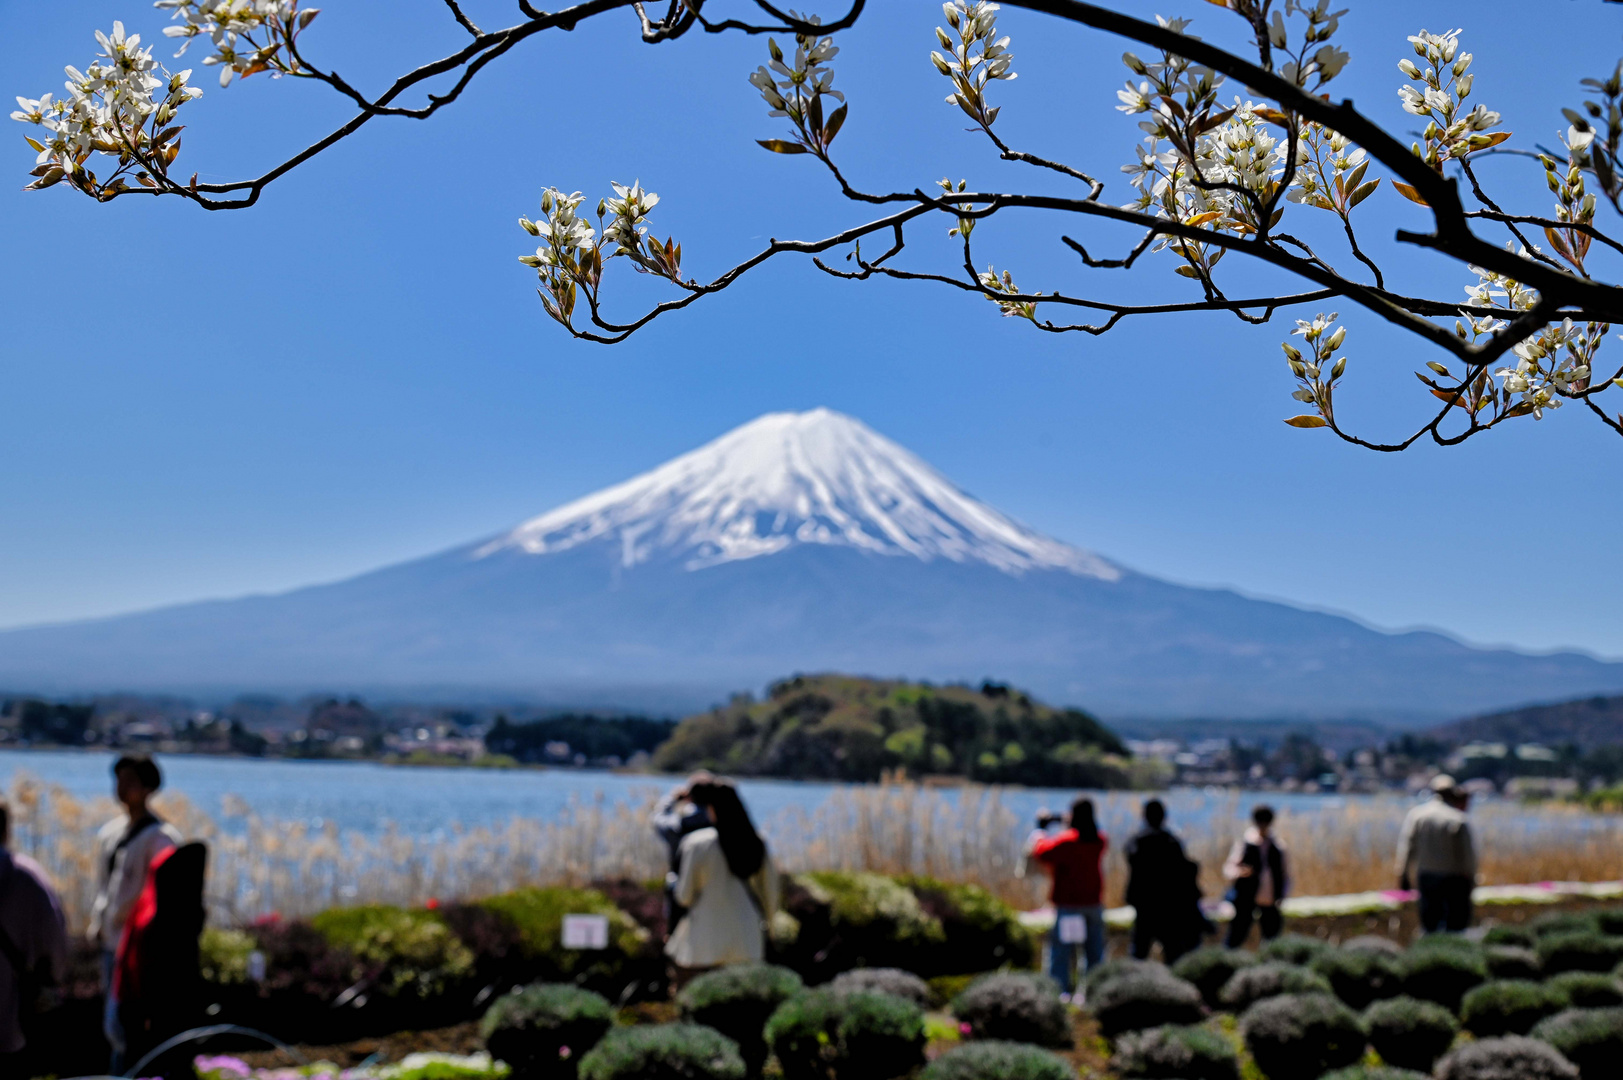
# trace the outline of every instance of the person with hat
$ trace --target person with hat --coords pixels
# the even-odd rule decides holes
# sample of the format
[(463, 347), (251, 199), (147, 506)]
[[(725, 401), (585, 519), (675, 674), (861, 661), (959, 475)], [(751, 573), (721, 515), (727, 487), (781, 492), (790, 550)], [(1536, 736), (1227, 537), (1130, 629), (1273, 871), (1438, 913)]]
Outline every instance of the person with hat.
[(1429, 783), (1433, 797), (1410, 810), (1403, 824), (1397, 862), (1400, 890), (1409, 891), (1412, 883), (1418, 886), (1421, 924), (1425, 933), (1462, 932), (1470, 926), (1472, 915), (1472, 894), (1479, 862), (1467, 814), (1470, 797), (1451, 776), (1440, 774)]

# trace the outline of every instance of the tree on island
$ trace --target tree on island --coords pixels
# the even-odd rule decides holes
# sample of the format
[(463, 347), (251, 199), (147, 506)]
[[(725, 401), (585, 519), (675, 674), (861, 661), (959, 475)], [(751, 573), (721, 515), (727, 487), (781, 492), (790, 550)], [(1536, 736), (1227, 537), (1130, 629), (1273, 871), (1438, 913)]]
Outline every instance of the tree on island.
[[(1145, 134), (1129, 161), (1072, 165), (1009, 145), (998, 132), (995, 82), (1016, 78), (1008, 37), (998, 35), (996, 3), (952, 0), (927, 59), (951, 87), (947, 102), (1018, 176), (1055, 178), (1059, 194), (1021, 185), (984, 187), (943, 180), (932, 190), (869, 191), (841, 170), (832, 147), (850, 109), (834, 82), (835, 35), (862, 17), (864, 0), (830, 21), (782, 10), (768, 2), (589, 0), (553, 13), (516, 0), (520, 21), (500, 30), (481, 30), (454, 0), (443, 3), (467, 40), (443, 58), (404, 74), (374, 97), (311, 58), (306, 39), (318, 11), (295, 0), (156, 0), (175, 19), (164, 34), (204, 48), (203, 64), (220, 68), (220, 85), (261, 73), (322, 81), (355, 106), (350, 120), (258, 178), (207, 184), (178, 166), (182, 108), (200, 94), (185, 71), (171, 74), (120, 24), (97, 36), (102, 52), (84, 73), (70, 67), (67, 97), (22, 99), (14, 118), (36, 126), (34, 188), (65, 184), (103, 202), (132, 194), (179, 197), (213, 210), (252, 207), (270, 184), (381, 117), (426, 118), (452, 104), (484, 67), (535, 36), (628, 8), (646, 44), (674, 41), (694, 32), (784, 35), (766, 40), (769, 63), (748, 76), (785, 136), (757, 141), (769, 152), (813, 158), (866, 220), (821, 238), (777, 241), (708, 280), (684, 271), (682, 245), (649, 234), (655, 193), (615, 183), (591, 215), (587, 196), (548, 188), (537, 220), (519, 222), (541, 245), (521, 260), (536, 271), (545, 310), (575, 337), (610, 344), (715, 292), (780, 254), (805, 254), (835, 278), (928, 281), (977, 296), (1041, 332), (1103, 334), (1128, 319), (1219, 311), (1256, 326), (1286, 309), (1303, 314), (1282, 349), (1303, 412), (1284, 421), (1298, 428), (1323, 428), (1370, 450), (1402, 451), (1424, 437), (1451, 446), (1507, 422), (1575, 403), (1623, 435), (1623, 417), (1599, 396), (1623, 380), (1623, 368), (1596, 359), (1604, 337), (1623, 317), (1623, 291), (1599, 277), (1594, 258), (1623, 247), (1594, 223), (1601, 200), (1623, 213), (1623, 66), (1574, 86), (1558, 148), (1513, 149), (1499, 113), (1473, 98), (1475, 72), (1458, 30), (1410, 36), (1414, 54), (1399, 59), (1401, 107), (1423, 130), (1411, 145), (1346, 102), (1332, 102), (1329, 86), (1351, 58), (1335, 41), (1341, 15), (1323, 0), (1207, 0), (1226, 11), (1231, 49), (1191, 35), (1187, 18), (1144, 20), (1079, 0), (1005, 0), (1005, 4), (1125, 38), (1146, 55), (1123, 54), (1129, 77), (1115, 97)], [(1331, 306), (1357, 306), (1421, 338), (1437, 350), (1418, 375), (1427, 402), (1423, 422), (1398, 439), (1355, 435), (1335, 412), (1347, 329)], [(1119, 250), (1104, 254), (1099, 238), (1058, 234), (1088, 272), (1180, 275), (1161, 298), (1134, 304), (1017, 284), (1010, 268), (980, 267), (971, 237), (1009, 214), (1035, 212), (1072, 225), (1114, 223), (1133, 230)], [(1411, 296), (1393, 287), (1367, 246), (1371, 219), (1415, 208), (1430, 216), (1427, 230), (1396, 229), (1395, 241), (1454, 260), (1465, 295)], [(1502, 206), (1481, 184), (1476, 162), (1491, 154), (1515, 154), (1548, 182), (1555, 208)], [(604, 268), (620, 257), (635, 271), (668, 280), (674, 297), (636, 315), (611, 317), (604, 308)], [(1230, 254), (1274, 268), (1297, 290), (1232, 296), (1217, 265)], [(961, 246), (961, 265), (905, 267), (910, 233), (938, 221)], [(1125, 205), (1106, 200), (1098, 168), (1126, 172), (1133, 196)]]

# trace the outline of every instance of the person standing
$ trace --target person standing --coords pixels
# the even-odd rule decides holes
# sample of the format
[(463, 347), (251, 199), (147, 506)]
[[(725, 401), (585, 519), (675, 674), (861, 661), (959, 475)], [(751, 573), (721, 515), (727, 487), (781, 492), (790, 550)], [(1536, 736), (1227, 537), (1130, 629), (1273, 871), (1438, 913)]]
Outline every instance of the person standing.
[(1079, 942), (1089, 971), (1103, 961), (1107, 934), (1103, 918), (1103, 862), (1109, 839), (1097, 828), (1094, 803), (1087, 797), (1074, 800), (1067, 819), (1067, 828), (1052, 836), (1040, 831), (1032, 837), (1029, 856), (1052, 877), (1050, 898), (1055, 910), (1055, 924), (1049, 939), (1049, 973), (1068, 999), (1075, 987)]
[(680, 843), (678, 876), (673, 889), (675, 902), (686, 910), (668, 937), (666, 952), (677, 969), (679, 983), (706, 969), (764, 959), (766, 927), (779, 904), (779, 878), (765, 845), (754, 828), (736, 789), (730, 783), (712, 781), (693, 785), (688, 798), (705, 812), (711, 824), (685, 836)]
[(715, 779), (711, 773), (701, 770), (692, 774), (686, 783), (670, 791), (657, 802), (650, 822), (667, 849), (668, 863), (664, 894), (665, 936), (667, 940), (684, 913), (684, 908), (675, 902), (674, 890), (680, 867), (680, 844), (687, 835), (712, 824), (707, 812), (692, 802), (691, 792), (697, 786), (713, 783)]
[(126, 812), (104, 825), (97, 835), (97, 892), (90, 915), (89, 935), (102, 953), (103, 986), (105, 994), (104, 1031), (113, 1051), (108, 1073), (117, 1074), (123, 1071), (126, 1042), (114, 986), (117, 953), (129, 915), (146, 886), (148, 873), (155, 857), (181, 843), (180, 833), (153, 813), (148, 802), (163, 785), (158, 765), (147, 755), (125, 755), (114, 762), (115, 796)]
[(1425, 933), (1466, 931), (1472, 920), (1472, 896), (1478, 865), (1476, 847), (1467, 815), (1470, 797), (1449, 775), (1441, 774), (1429, 783), (1433, 798), (1409, 810), (1403, 824), (1397, 861), (1400, 890), (1408, 891), (1413, 883), (1418, 885), (1420, 922)]
[(41, 867), (29, 857), (9, 851), (9, 807), (0, 800), (0, 1077), (31, 1076), (39, 1071), (31, 1058), (38, 1047), (28, 1046), (28, 1027), (41, 990), (60, 984), (66, 973), (68, 945), (60, 901)]
[(1233, 846), (1223, 869), (1225, 878), (1231, 882), (1231, 897), (1235, 912), (1229, 927), (1226, 942), (1228, 948), (1239, 948), (1245, 944), (1254, 921), (1259, 923), (1263, 941), (1279, 937), (1284, 922), (1279, 905), (1287, 895), (1289, 882), (1286, 851), (1271, 832), (1275, 814), (1271, 807), (1260, 805), (1252, 810), (1252, 825)]
[(1180, 840), (1164, 827), (1166, 809), (1160, 799), (1150, 799), (1143, 807), (1144, 827), (1129, 840), (1125, 849), (1129, 875), (1126, 900), (1135, 910), (1131, 950), (1136, 959), (1147, 959), (1155, 942), (1160, 941), (1164, 963), (1171, 964), (1199, 943), (1202, 923), (1199, 909), (1198, 866), (1188, 858)]

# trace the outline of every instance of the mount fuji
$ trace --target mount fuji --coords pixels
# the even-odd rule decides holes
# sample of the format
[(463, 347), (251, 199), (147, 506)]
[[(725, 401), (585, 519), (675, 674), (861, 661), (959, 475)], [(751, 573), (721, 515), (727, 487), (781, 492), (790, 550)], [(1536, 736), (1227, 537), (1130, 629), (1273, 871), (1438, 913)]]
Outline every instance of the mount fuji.
[(960, 490), (923, 461), (850, 417), (819, 409), (766, 415), (636, 478), (550, 511), (498, 536), (349, 579), (281, 594), (186, 604), (137, 614), (0, 632), (0, 687), (48, 693), (118, 690), (205, 693), (320, 691), (680, 710), (700, 706), (793, 672), (830, 670), (948, 681), (995, 677), (1107, 717), (1365, 719), (1420, 722), (1538, 701), (1623, 690), (1623, 666), (1570, 652), (1545, 655), (1480, 649), (1433, 632), (1382, 633), (1345, 617), (1158, 580), (1032, 530)]

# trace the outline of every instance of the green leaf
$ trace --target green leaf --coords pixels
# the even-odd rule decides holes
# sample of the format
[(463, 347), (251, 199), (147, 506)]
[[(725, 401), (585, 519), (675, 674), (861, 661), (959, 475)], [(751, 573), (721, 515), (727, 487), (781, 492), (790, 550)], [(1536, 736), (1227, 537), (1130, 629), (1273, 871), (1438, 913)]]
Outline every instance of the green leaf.
[(1283, 420), (1288, 425), (1298, 428), (1317, 428), (1326, 427), (1327, 423), (1323, 417), (1316, 415), (1300, 415)]
[(1349, 199), (1348, 209), (1355, 207), (1376, 190), (1381, 182), (1380, 177), (1355, 189)]
[(757, 140), (758, 144), (773, 152), (783, 154), (803, 154), (809, 151), (801, 144), (780, 139), (769, 139), (767, 140)]

